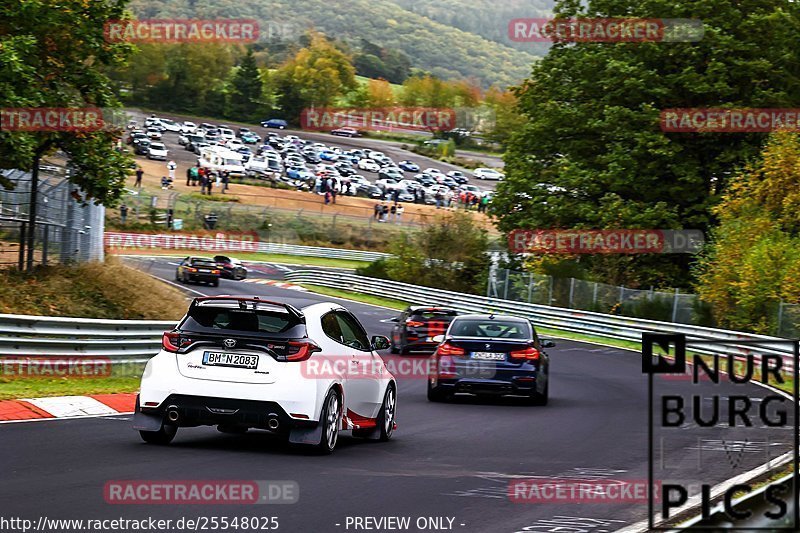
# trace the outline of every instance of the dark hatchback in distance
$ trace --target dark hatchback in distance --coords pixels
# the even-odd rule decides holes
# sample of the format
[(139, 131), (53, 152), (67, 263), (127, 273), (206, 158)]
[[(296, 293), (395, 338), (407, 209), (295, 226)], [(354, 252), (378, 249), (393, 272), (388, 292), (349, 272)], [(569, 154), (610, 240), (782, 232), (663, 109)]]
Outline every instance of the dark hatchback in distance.
[(438, 337), (441, 342), (434, 353), (427, 387), (428, 400), (436, 402), (447, 401), (458, 393), (499, 396), (508, 395), (527, 397), (533, 405), (546, 405), (549, 397), (549, 357), (542, 349), (556, 346), (553, 342), (540, 339), (530, 321), (523, 318), (499, 315), (462, 315), (453, 320), (445, 335)]
[(247, 269), (240, 260), (226, 256), (219, 255), (214, 257), (214, 260), (221, 271), (221, 275), (223, 278), (237, 280), (246, 279), (248, 273)]
[(194, 257), (190, 256), (183, 259), (176, 268), (176, 281), (187, 283), (189, 282), (202, 283), (207, 283), (213, 286), (218, 286), (221, 273), (217, 264), (213, 259), (201, 257)]
[(448, 308), (424, 306), (410, 306), (398, 317), (393, 319), (394, 325), (391, 336), (392, 343), (391, 348), (392, 353), (403, 353), (414, 350), (430, 353), (435, 349), (438, 344), (433, 338), (446, 332), (450, 322), (459, 314), (456, 310)]

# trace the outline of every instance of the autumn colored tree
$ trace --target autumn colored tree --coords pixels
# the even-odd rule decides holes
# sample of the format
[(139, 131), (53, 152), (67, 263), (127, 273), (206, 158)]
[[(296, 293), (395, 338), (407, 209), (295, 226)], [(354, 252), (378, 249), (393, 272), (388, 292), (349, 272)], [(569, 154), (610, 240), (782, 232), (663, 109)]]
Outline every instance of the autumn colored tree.
[(733, 179), (729, 191), (713, 212), (720, 218), (720, 226), (713, 231), (713, 240), (696, 269), (698, 279), (697, 290), (702, 299), (710, 304), (716, 320), (721, 326), (764, 333), (775, 333), (778, 302), (800, 303), (800, 140), (795, 133), (782, 132), (771, 135), (758, 161), (750, 165)]
[(295, 56), (284, 64), (275, 75), (279, 89), (278, 101), (281, 108), (292, 116), (297, 116), (302, 108), (312, 106), (324, 107), (332, 105), (337, 98), (356, 88), (355, 71), (350, 57), (334, 46), (321, 33), (311, 32), (309, 36), (309, 45), (299, 50)]
[(388, 81), (381, 79), (376, 80), (369, 80), (367, 85), (368, 101), (369, 107), (389, 107), (395, 105), (395, 97), (391, 86)]

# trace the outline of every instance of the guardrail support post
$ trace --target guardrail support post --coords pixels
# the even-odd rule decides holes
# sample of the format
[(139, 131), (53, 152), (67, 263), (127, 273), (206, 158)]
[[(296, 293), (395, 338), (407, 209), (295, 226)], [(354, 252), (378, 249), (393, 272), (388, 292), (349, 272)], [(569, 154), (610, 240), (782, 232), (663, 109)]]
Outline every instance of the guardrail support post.
[(571, 308), (573, 307), (574, 285), (575, 287), (575, 278), (570, 278), (570, 283), (569, 300), (568, 307)]
[(779, 302), (779, 306), (777, 320), (777, 330), (776, 335), (780, 337), (782, 329), (782, 324), (784, 309), (784, 303), (781, 298)]
[(45, 267), (47, 264), (48, 255), (49, 237), (49, 226), (43, 224), (42, 230), (43, 234), (42, 239), (42, 263)]
[(20, 223), (19, 249), (18, 268), (21, 272), (24, 268), (25, 251), (26, 233), (26, 223)]
[(679, 299), (680, 289), (676, 288), (674, 297), (672, 315), (672, 322), (676, 322), (677, 320), (678, 302)]
[(529, 275), (528, 295), (528, 299), (527, 300), (529, 304), (531, 302), (532, 294), (533, 283), (532, 282), (532, 271)]
[(592, 307), (593, 305), (593, 310), (596, 310), (597, 303), (598, 283), (594, 281), (593, 292), (593, 302)]
[(510, 274), (510, 270), (506, 268), (506, 274), (504, 288), (504, 295), (503, 299), (508, 299), (508, 290)]
[(549, 279), (550, 281), (549, 288), (548, 301), (548, 305), (552, 306), (553, 302), (553, 293), (554, 277), (550, 275)]

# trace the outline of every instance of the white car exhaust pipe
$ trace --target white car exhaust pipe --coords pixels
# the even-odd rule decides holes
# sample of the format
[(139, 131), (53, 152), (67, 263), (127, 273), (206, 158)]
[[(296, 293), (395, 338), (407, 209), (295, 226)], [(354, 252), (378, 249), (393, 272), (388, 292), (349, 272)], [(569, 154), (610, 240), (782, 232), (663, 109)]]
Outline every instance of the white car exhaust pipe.
[(167, 420), (173, 423), (177, 422), (179, 419), (179, 414), (178, 410), (176, 406), (171, 406), (167, 408)]

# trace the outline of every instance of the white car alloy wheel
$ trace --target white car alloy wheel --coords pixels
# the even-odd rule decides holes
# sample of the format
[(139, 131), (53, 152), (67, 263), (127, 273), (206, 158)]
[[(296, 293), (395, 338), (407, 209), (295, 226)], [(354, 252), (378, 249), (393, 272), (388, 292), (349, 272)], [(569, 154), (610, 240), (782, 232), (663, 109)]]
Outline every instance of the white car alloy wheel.
[(322, 428), (322, 435), (320, 445), (320, 450), (324, 453), (331, 453), (334, 449), (338, 440), (339, 428), (341, 417), (341, 409), (338, 394), (334, 391), (330, 391), (325, 402), (325, 407), (321, 421), (324, 424)]
[(394, 430), (396, 410), (396, 396), (394, 386), (389, 386), (384, 397), (384, 400), (379, 417), (379, 421), (381, 424), (380, 440), (385, 441), (389, 440), (392, 436)]

